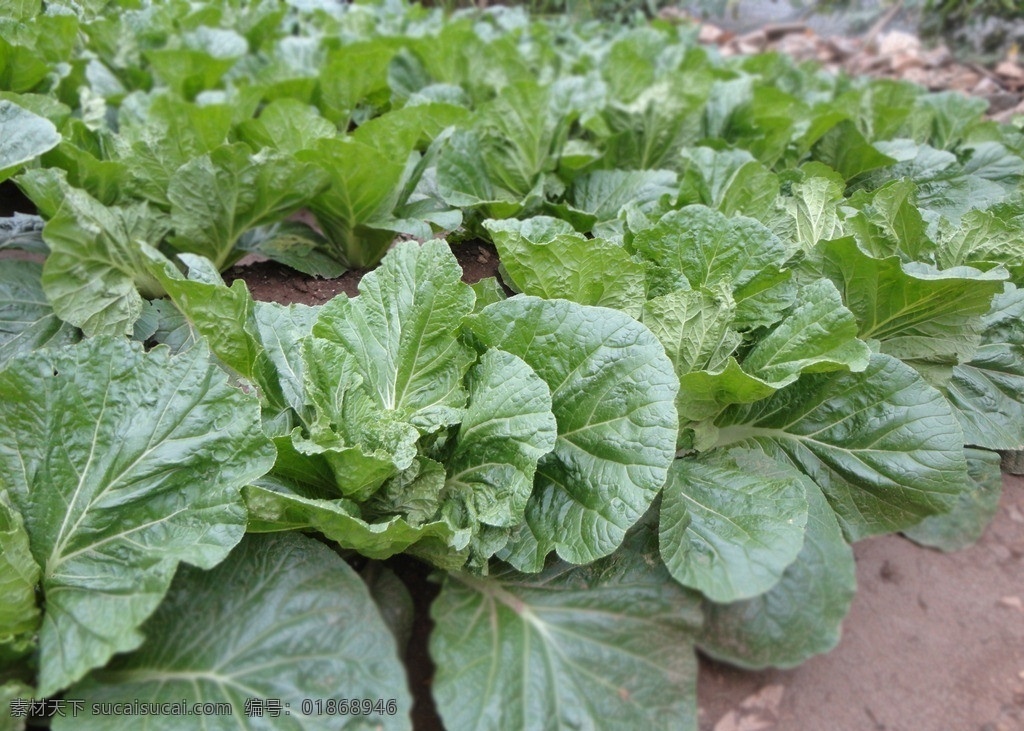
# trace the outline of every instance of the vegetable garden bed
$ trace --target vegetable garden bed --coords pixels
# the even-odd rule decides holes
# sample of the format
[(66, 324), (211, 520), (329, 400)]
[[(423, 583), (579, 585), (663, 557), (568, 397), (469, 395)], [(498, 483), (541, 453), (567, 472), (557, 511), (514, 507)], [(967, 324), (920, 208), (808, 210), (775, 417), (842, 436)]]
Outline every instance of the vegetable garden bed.
[[(537, 20), (509, 8), (451, 17), (413, 7), (309, 2), (124, 3), (16, 3), (0, 21), (0, 180), (11, 178), (36, 211), (3, 219), (0, 247), (45, 258), (0, 262), (0, 586), (0, 683), (13, 729), (23, 726), (31, 697), (83, 701), (78, 718), (53, 715), (53, 728), (194, 728), (168, 711), (180, 702), (214, 728), (408, 728), (412, 704), (399, 651), (417, 627), (406, 583), (432, 570), (441, 587), (430, 605), (431, 694), (449, 731), (514, 728), (696, 729), (696, 651), (746, 668), (793, 667), (834, 647), (855, 592), (854, 541), (897, 532), (947, 551), (974, 543), (997, 510), (1001, 491), (998, 451), (1024, 447), (1024, 162), (1021, 130), (983, 120), (981, 103), (896, 82), (837, 78), (773, 55), (728, 60), (696, 44), (696, 29), (660, 22), (632, 27)], [(325, 279), (303, 285), (315, 306), (258, 301), (231, 265), (253, 254)]]

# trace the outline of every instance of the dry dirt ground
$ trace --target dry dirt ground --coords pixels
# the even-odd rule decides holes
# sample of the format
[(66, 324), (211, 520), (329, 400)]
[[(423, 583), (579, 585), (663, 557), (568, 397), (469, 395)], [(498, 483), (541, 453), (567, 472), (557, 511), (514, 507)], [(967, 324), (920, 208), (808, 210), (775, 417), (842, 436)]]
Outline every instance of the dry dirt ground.
[(858, 591), (843, 627), (843, 637), (836, 650), (789, 671), (742, 672), (710, 662), (703, 665), (699, 682), (701, 731), (1021, 731), (1024, 727), (1024, 478), (1004, 476), (1004, 496), (997, 516), (977, 545), (951, 555), (920, 547), (896, 535), (870, 539), (856, 544)]
[[(744, 672), (702, 659), (699, 687), (700, 731), (1024, 731), (1024, 478), (1006, 475), (1000, 512), (977, 545), (952, 555), (924, 548), (896, 535), (870, 539), (855, 545), (859, 588), (837, 649), (790, 671)], [(243, 277), (256, 298), (318, 305), (342, 291), (354, 296), (360, 273), (351, 272), (338, 280), (313, 280), (268, 262), (231, 269), (225, 278)], [(411, 585), (420, 612), (415, 639), (407, 657), (417, 698), (416, 731), (435, 731), (441, 728), (429, 699), (430, 663), (423, 641), (430, 625), (424, 613), (435, 591), (415, 565), (394, 566)], [(496, 272), (497, 254), (489, 244), (469, 243), (453, 247), (470, 283)]]

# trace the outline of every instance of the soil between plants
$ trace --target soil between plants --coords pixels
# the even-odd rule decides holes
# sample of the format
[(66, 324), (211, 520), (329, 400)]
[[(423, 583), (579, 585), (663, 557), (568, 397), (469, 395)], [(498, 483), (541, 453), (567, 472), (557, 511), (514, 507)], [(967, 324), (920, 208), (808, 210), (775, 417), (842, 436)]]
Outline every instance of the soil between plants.
[[(701, 731), (1024, 731), (1024, 478), (1004, 475), (1004, 494), (997, 516), (977, 545), (951, 555), (924, 548), (898, 536), (875, 537), (856, 544), (858, 590), (838, 648), (793, 670), (741, 671), (701, 657), (698, 693)], [(416, 605), (413, 638), (405, 655), (415, 702), (413, 717), (415, 731), (443, 730), (429, 691), (434, 669), (426, 646), (431, 626), (429, 607), (439, 588), (427, 580), (431, 568), (405, 556), (389, 563), (409, 587)], [(227, 282), (243, 278), (256, 299), (319, 305), (341, 292), (354, 297), (362, 272), (349, 272), (335, 281), (308, 277), (269, 261), (234, 267), (224, 274)], [(497, 273), (498, 256), (493, 246), (479, 241), (452, 246), (468, 284)]]

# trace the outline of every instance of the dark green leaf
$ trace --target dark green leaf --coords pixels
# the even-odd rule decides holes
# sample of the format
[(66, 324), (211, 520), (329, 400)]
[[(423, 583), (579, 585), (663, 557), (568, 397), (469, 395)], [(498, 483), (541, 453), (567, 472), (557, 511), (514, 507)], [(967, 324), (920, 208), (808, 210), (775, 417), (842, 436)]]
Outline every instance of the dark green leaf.
[(490, 305), (469, 320), (471, 331), (487, 346), (500, 348), (520, 357), (550, 386), (553, 412), (559, 426), (555, 449), (539, 463), (533, 494), (527, 507), (526, 524), (512, 538), (507, 560), (523, 570), (539, 571), (551, 549), (573, 563), (585, 563), (609, 554), (621, 544), (627, 530), (644, 514), (664, 482), (675, 451), (677, 415), (674, 403), (678, 381), (660, 343), (646, 328), (620, 311), (578, 305), (565, 300), (546, 300), (520, 296)]
[(970, 546), (980, 539), (985, 529), (997, 513), (1002, 491), (1001, 459), (999, 453), (975, 449), (966, 449), (965, 454), (970, 482), (968, 489), (961, 493), (960, 499), (950, 512), (926, 518), (919, 524), (904, 531), (905, 535), (920, 544), (949, 552), (961, 550)]
[(558, 561), (536, 577), (505, 570), (486, 578), (450, 574), (430, 611), (436, 624), (429, 649), (439, 670), (431, 687), (447, 728), (488, 730), (588, 728), (598, 730), (637, 729), (696, 730), (695, 696), (696, 664), (690, 642), (699, 622), (693, 597), (672, 582), (659, 562), (654, 532), (644, 529), (620, 552), (583, 568)]
[(730, 407), (718, 421), (720, 445), (735, 443), (764, 450), (767, 454), (791, 463), (814, 480), (827, 497), (846, 535), (852, 540), (905, 528), (932, 514), (948, 511), (957, 501), (966, 484), (962, 433), (943, 396), (925, 383), (917, 373), (891, 356), (876, 354), (864, 372), (804, 375), (800, 380), (766, 400), (750, 405)]
[(0, 424), (3, 434), (0, 456), (5, 492), (24, 518), (34, 556), (44, 572), (45, 613), (40, 633), (39, 694), (51, 695), (118, 653), (137, 648), (143, 639), (138, 628), (160, 602), (180, 561), (210, 568), (224, 558), (244, 533), (245, 514), (239, 488), (270, 469), (274, 449), (261, 430), (256, 402), (230, 386), (202, 347), (171, 358), (165, 348), (148, 353), (122, 340), (94, 338), (75, 345), (23, 355), (11, 360), (0, 374)]
[(79, 334), (76, 329), (62, 322), (55, 316), (43, 291), (40, 281), (43, 266), (34, 262), (13, 260), (4, 262), (0, 270), (0, 367), (16, 354), (27, 352), (50, 345), (60, 345), (78, 340)]
[(723, 603), (754, 597), (768, 590), (778, 582), (785, 568), (795, 560), (803, 545), (807, 506), (802, 476), (791, 469), (782, 469), (762, 455), (759, 460), (748, 453), (728, 455), (713, 453), (708, 457), (675, 460), (664, 490), (660, 515), (659, 543), (661, 555), (673, 577), (683, 585), (699, 590), (712, 601)]
[[(93, 704), (142, 702), (147, 704), (208, 702), (230, 704), (232, 714), (203, 716), (203, 727), (211, 731), (276, 728), (285, 731), (317, 731), (349, 726), (392, 730), (411, 729), (409, 717), (412, 703), (394, 640), (358, 575), (332, 551), (316, 541), (293, 533), (276, 536), (248, 536), (221, 565), (206, 572), (186, 567), (176, 577), (166, 599), (145, 626), (146, 640), (135, 652), (119, 657), (104, 670), (96, 671), (68, 692), (85, 701), (83, 716), (56, 719), (55, 731), (78, 729), (158, 729), (190, 727), (196, 721), (158, 715), (94, 715)], [(317, 711), (316, 703), (340, 698), (395, 700), (393, 713), (382, 707), (364, 715), (341, 716)], [(245, 713), (247, 703), (262, 699), (280, 700), (281, 715)]]
[(804, 545), (795, 562), (787, 568), (778, 584), (767, 593), (753, 599), (729, 604), (705, 603), (705, 627), (697, 642), (701, 649), (713, 657), (744, 668), (758, 669), (770, 666), (785, 668), (799, 665), (811, 656), (829, 651), (839, 642), (842, 622), (848, 612), (856, 588), (856, 578), (853, 554), (828, 503), (814, 484), (805, 479), (806, 493), (809, 509)]

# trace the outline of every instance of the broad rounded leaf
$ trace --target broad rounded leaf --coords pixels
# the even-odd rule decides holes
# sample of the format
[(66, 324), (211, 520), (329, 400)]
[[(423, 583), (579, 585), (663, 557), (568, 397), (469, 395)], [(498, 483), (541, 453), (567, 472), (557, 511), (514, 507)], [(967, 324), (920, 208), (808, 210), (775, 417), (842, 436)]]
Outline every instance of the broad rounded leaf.
[(447, 728), (486, 731), (533, 729), (544, 731), (559, 729), (696, 731), (696, 662), (691, 643), (699, 621), (695, 597), (673, 583), (659, 562), (653, 533), (645, 527), (619, 553), (582, 568), (559, 561), (540, 574), (529, 576), (506, 570), (487, 578), (450, 574), (430, 611), (436, 624), (429, 647), (437, 667), (432, 691)]
[[(146, 641), (136, 652), (116, 658), (107, 668), (95, 672), (68, 691), (70, 697), (84, 699), (85, 715), (55, 719), (54, 731), (135, 731), (189, 731), (199, 725), (209, 731), (272, 729), (279, 731), (334, 731), (338, 729), (410, 729), (411, 700), (394, 640), (357, 573), (327, 547), (310, 538), (290, 533), (278, 536), (247, 536), (223, 563), (207, 572), (187, 567), (180, 572), (163, 603), (145, 626)], [(92, 715), (94, 703), (179, 703), (184, 702), (227, 703), (233, 713), (201, 717), (154, 715)], [(395, 700), (394, 712), (377, 711), (364, 715), (316, 714), (316, 706), (303, 710), (304, 700), (319, 701), (341, 698)], [(268, 698), (281, 701), (280, 714), (254, 712)]]
[(949, 511), (966, 485), (963, 436), (944, 398), (913, 370), (891, 356), (875, 354), (865, 372), (805, 375), (796, 383), (765, 400), (750, 405), (730, 407), (718, 421), (720, 445), (738, 442), (746, 446), (759, 446), (769, 454), (791, 463), (818, 483), (831, 504), (846, 535), (852, 540), (909, 527), (928, 515)]
[(448, 476), (445, 486), (448, 499), (458, 499), (472, 515), (473, 521), (495, 526), (509, 527), (521, 523), (527, 501), (532, 491), (537, 462), (555, 447), (557, 424), (551, 409), (551, 395), (548, 386), (521, 358), (501, 350), (491, 349), (485, 353), (469, 377), (469, 403), (459, 429), (455, 449), (448, 463)]
[(172, 357), (164, 347), (146, 353), (122, 340), (94, 338), (73, 346), (36, 352), (12, 359), (0, 374), (0, 486), (24, 519), (33, 555), (42, 569), (46, 611), (40, 633), (39, 695), (51, 695), (118, 653), (137, 647), (142, 640), (137, 628), (159, 604), (181, 560), (204, 568), (217, 564), (240, 539), (246, 527), (240, 487), (263, 474), (273, 464), (274, 448), (261, 431), (257, 401), (232, 387), (202, 347)]
[(14, 168), (39, 156), (56, 146), (61, 140), (61, 136), (52, 122), (29, 111), (6, 99), (0, 99), (0, 181), (4, 180), (14, 172)]
[(710, 457), (675, 460), (664, 490), (660, 515), (660, 551), (665, 564), (675, 579), (684, 585), (698, 590), (715, 602), (727, 602), (751, 598), (765, 592), (778, 582), (785, 568), (793, 562), (803, 545), (807, 508), (802, 476), (791, 469), (781, 469), (766, 458), (756, 459), (744, 455), (726, 456), (713, 452)]
[(778, 584), (767, 593), (753, 599), (729, 604), (705, 603), (705, 626), (697, 642), (702, 651), (716, 658), (744, 668), (758, 669), (770, 666), (785, 668), (797, 666), (810, 657), (831, 650), (839, 642), (842, 622), (849, 610), (856, 587), (856, 570), (852, 549), (846, 542), (833, 512), (819, 490), (812, 484), (806, 484), (809, 510), (804, 545), (795, 562), (787, 568)]
[(349, 355), (366, 388), (382, 409), (395, 410), (425, 431), (431, 431), (451, 421), (451, 410), (463, 407), (465, 400), (462, 379), (471, 362), (472, 354), (455, 336), (464, 318), (473, 310), (474, 296), (472, 289), (461, 281), (461, 268), (445, 242), (433, 240), (421, 245), (411, 241), (400, 244), (386, 256), (380, 267), (364, 277), (359, 286), (360, 295), (355, 298), (338, 297), (325, 304), (313, 329), (314, 335), (339, 344)]
[(565, 300), (544, 300), (521, 295), (489, 306), (469, 320), (469, 327), (485, 345), (501, 348), (523, 359), (549, 385), (559, 434), (553, 451), (541, 459), (524, 526), (514, 538), (508, 560), (522, 570), (539, 571), (552, 548), (565, 560), (583, 564), (614, 552), (629, 529), (647, 509), (665, 480), (674, 455), (678, 419), (674, 403), (679, 383), (661, 345), (648, 329), (620, 311), (579, 305)]

